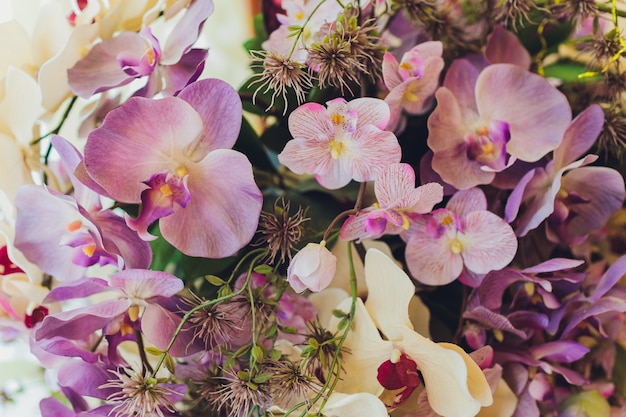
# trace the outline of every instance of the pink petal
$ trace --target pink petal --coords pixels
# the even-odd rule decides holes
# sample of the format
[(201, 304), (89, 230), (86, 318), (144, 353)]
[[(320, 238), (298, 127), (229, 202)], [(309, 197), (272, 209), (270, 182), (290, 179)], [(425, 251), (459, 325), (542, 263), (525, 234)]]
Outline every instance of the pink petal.
[(169, 273), (144, 269), (127, 269), (118, 272), (110, 276), (110, 282), (111, 286), (122, 289), (127, 295), (134, 298), (146, 300), (158, 296), (170, 297), (181, 291), (184, 287), (183, 281)]
[(367, 97), (363, 97), (348, 102), (348, 110), (356, 110), (358, 115), (357, 124), (357, 130), (365, 125), (371, 124), (382, 130), (386, 128), (390, 117), (390, 113), (388, 105), (382, 100), (375, 98)]
[(502, 25), (496, 25), (493, 30), (487, 38), (487, 43), (485, 51), (485, 57), (491, 64), (502, 63), (508, 63), (517, 65), (525, 69), (529, 69), (531, 64), (531, 56), (521, 43), (516, 35), (508, 30), (504, 29)]
[(581, 236), (604, 225), (610, 216), (622, 206), (625, 198), (625, 191), (624, 180), (620, 173), (610, 168), (604, 167), (583, 167), (569, 172), (562, 178), (562, 188), (569, 192), (575, 192), (590, 202), (576, 205), (570, 209), (577, 214), (568, 222), (568, 232), (573, 236)]
[(502, 269), (512, 261), (517, 251), (517, 239), (511, 227), (498, 216), (485, 210), (471, 212), (464, 217), (464, 234), (457, 235), (463, 246), (462, 256), (466, 267), (470, 270), (477, 273), (486, 273), (492, 270)]
[(176, 205), (174, 214), (160, 220), (162, 236), (178, 249), (191, 256), (198, 256), (212, 258), (222, 258), (233, 254), (250, 241), (256, 230), (262, 202), (262, 195), (254, 181), (251, 164), (243, 154), (232, 150), (218, 149), (208, 154), (199, 164), (189, 166), (188, 188), (192, 199), (184, 209)]
[(386, 131), (382, 131), (371, 125), (365, 125), (352, 134), (355, 145), (347, 154), (347, 169), (354, 180), (361, 182), (375, 180), (379, 174), (387, 165), (400, 162), (401, 156), (401, 149), (397, 139), (393, 133)]
[(453, 195), (445, 207), (456, 214), (462, 219), (470, 213), (479, 210), (487, 210), (487, 201), (484, 192), (478, 188), (471, 188), (471, 189), (460, 191)]
[(204, 79), (190, 84), (178, 93), (179, 98), (189, 103), (198, 114), (203, 122), (203, 128), (199, 137), (186, 150), (194, 161), (200, 160), (209, 152), (215, 149), (231, 149), (238, 138), (242, 119), (242, 104), (237, 92), (227, 83), (218, 79)]
[(389, 52), (385, 52), (383, 59), (382, 69), (383, 73), (383, 79), (386, 87), (390, 90), (394, 89), (398, 85), (402, 83), (402, 79), (399, 74), (398, 71), (399, 64), (396, 58)]
[(467, 124), (469, 120), (476, 120), (478, 116), (478, 112), (476, 104), (475, 91), (475, 85), (480, 73), (480, 69), (476, 67), (473, 63), (466, 59), (457, 59), (452, 62), (446, 74), (443, 86), (452, 92), (464, 112), (462, 120)]
[(306, 139), (304, 140), (315, 139), (320, 140), (324, 139), (329, 140), (333, 134), (333, 127), (329, 118), (326, 112), (326, 108), (320, 104), (316, 103), (306, 103), (295, 109), (290, 115), (288, 121), (289, 131), (295, 139)]
[(124, 32), (112, 38), (96, 44), (83, 59), (79, 60), (73, 67), (68, 70), (68, 76), (69, 84), (73, 92), (83, 98), (88, 98), (99, 92), (130, 83), (135, 77), (126, 73), (123, 69), (118, 59), (121, 54), (132, 56), (139, 60), (145, 53), (145, 49), (148, 45), (145, 39), (140, 35), (134, 32)]
[(139, 203), (141, 193), (147, 186), (142, 182), (149, 180), (153, 174), (175, 170), (178, 166), (188, 161), (182, 153), (182, 149), (197, 138), (203, 130), (203, 123), (201, 118), (187, 102), (173, 97), (156, 100), (135, 97), (128, 100), (124, 104), (108, 113), (103, 124), (89, 135), (85, 148), (85, 164), (88, 174), (116, 200), (131, 203)]
[(406, 247), (405, 254), (407, 265), (413, 277), (417, 280), (428, 285), (444, 285), (453, 281), (461, 274), (463, 267), (463, 260), (460, 254), (454, 254), (450, 248), (450, 241), (444, 236), (437, 238), (433, 238), (426, 230), (427, 219), (419, 219), (415, 223), (411, 230)]
[(554, 166), (556, 170), (566, 166), (581, 156), (591, 148), (595, 142), (602, 129), (604, 121), (604, 114), (600, 106), (593, 104), (580, 113), (572, 122), (565, 132), (562, 142), (554, 152)]
[(214, 5), (212, 0), (195, 0), (190, 3), (182, 18), (178, 22), (168, 37), (164, 47), (161, 62), (165, 65), (171, 65), (177, 63), (181, 58), (191, 47), (197, 39), (204, 22), (212, 13), (214, 9)]
[(509, 123), (511, 139), (507, 146), (507, 152), (523, 161), (534, 162), (556, 148), (560, 143), (571, 119), (571, 111), (566, 97), (541, 76), (533, 74), (518, 66), (510, 64), (493, 64), (483, 70), (476, 81), (476, 102), (480, 116), (489, 120), (500, 120)]
[(403, 204), (399, 205), (400, 201), (406, 196), (415, 190), (415, 174), (412, 167), (408, 164), (404, 163), (399, 163), (395, 164), (390, 164), (381, 171), (374, 185), (376, 197), (380, 206), (384, 208), (402, 208), (407, 207)]

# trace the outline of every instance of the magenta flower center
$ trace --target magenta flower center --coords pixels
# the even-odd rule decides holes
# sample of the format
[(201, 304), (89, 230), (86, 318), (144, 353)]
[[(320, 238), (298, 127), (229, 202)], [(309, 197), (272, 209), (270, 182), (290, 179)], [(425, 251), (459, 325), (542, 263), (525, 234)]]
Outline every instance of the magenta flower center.
[(467, 155), (470, 160), (474, 160), (496, 171), (500, 171), (506, 167), (507, 158), (506, 145), (510, 139), (509, 125), (505, 122), (496, 120), (491, 122), (489, 126), (482, 126), (466, 134), (464, 139), (467, 146)]

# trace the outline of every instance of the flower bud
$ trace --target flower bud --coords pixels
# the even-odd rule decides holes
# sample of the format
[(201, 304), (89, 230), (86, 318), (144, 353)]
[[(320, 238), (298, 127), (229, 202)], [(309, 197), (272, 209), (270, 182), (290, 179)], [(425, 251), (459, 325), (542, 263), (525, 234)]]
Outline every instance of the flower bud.
[(316, 292), (320, 291), (328, 286), (332, 280), (335, 273), (337, 259), (325, 246), (326, 242), (322, 240), (321, 244), (309, 243), (295, 255), (290, 264), (288, 270), (288, 281), (293, 289), (299, 293), (307, 289)]

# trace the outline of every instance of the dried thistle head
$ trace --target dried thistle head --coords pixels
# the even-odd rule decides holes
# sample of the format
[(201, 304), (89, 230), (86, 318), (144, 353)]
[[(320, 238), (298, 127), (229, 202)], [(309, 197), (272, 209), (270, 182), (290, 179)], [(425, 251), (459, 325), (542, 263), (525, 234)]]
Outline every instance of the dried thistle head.
[(495, 13), (494, 18), (496, 22), (500, 22), (504, 25), (512, 25), (514, 28), (527, 22), (533, 22), (530, 14), (534, 11), (539, 10), (539, 7), (534, 0), (499, 0), (494, 11)]
[(274, 104), (277, 97), (281, 97), (284, 104), (284, 108), (283, 115), (286, 114), (288, 103), (287, 94), (292, 90), (295, 94), (298, 105), (305, 101), (307, 92), (312, 88), (312, 77), (306, 70), (306, 65), (293, 61), (288, 57), (273, 51), (251, 51), (252, 59), (252, 68), (262, 69), (262, 71), (251, 76), (248, 86), (258, 85), (253, 95), (253, 103), (255, 102), (257, 94), (262, 90), (263, 94), (272, 91), (271, 101), (267, 107), (266, 111), (270, 109)]
[(310, 63), (309, 69), (316, 72), (320, 88), (332, 87), (340, 89), (341, 93), (346, 89), (352, 94), (354, 93), (351, 88), (362, 84), (364, 77), (374, 82), (380, 78), (382, 70), (382, 59), (385, 51), (379, 43), (379, 37), (374, 24), (375, 20), (368, 20), (361, 24), (358, 10), (351, 6), (345, 8), (343, 12), (334, 23), (326, 27), (327, 34), (321, 42), (313, 43), (307, 50)]
[(271, 373), (272, 377), (268, 380), (269, 388), (276, 403), (286, 406), (294, 401), (303, 401), (307, 402), (322, 390), (322, 386), (314, 376), (307, 374), (303, 361), (294, 361), (284, 358), (280, 358), (279, 360), (267, 359), (263, 366), (263, 372)]
[(605, 111), (605, 120), (603, 128), (598, 138), (597, 144), (598, 148), (608, 154), (614, 155), (619, 159), (623, 158), (626, 147), (626, 117), (621, 106), (615, 105)]
[(339, 347), (337, 343), (337, 339), (335, 335), (321, 325), (318, 319), (307, 322), (307, 332), (305, 336), (308, 343), (303, 349), (302, 354), (304, 358), (305, 373), (315, 375), (320, 381), (324, 382), (326, 373), (330, 370), (330, 366), (333, 358), (336, 354), (341, 355), (344, 351), (343, 347), (339, 352)]
[(575, 24), (580, 22), (590, 17), (599, 15), (599, 10), (595, 0), (566, 0), (554, 5), (551, 9), (555, 15), (567, 19)]
[(290, 202), (281, 197), (274, 202), (274, 212), (261, 212), (259, 227), (259, 237), (254, 244), (256, 246), (266, 245), (268, 250), (268, 264), (274, 264), (277, 260), (281, 265), (292, 258), (295, 245), (299, 243), (303, 235), (304, 223), (310, 219), (306, 215), (306, 211), (299, 207), (295, 214), (291, 214), (290, 209)]
[(426, 24), (434, 18), (438, 6), (436, 1), (430, 0), (391, 0), (391, 4), (392, 10), (399, 11), (403, 11), (407, 17), (414, 21)]
[(211, 403), (216, 412), (225, 414), (231, 417), (237, 417), (260, 416), (265, 414), (267, 409), (272, 405), (272, 399), (267, 382), (255, 382), (255, 378), (251, 377), (249, 372), (243, 371), (236, 372), (232, 369), (224, 372), (223, 376), (214, 378), (220, 382), (219, 386), (215, 387), (213, 391), (207, 393), (209, 402)]
[(130, 369), (125, 369), (121, 371), (109, 370), (115, 377), (99, 387), (103, 389), (116, 389), (117, 391), (107, 397), (107, 400), (115, 405), (108, 414), (113, 417), (130, 416), (135, 416), (144, 417), (153, 416), (164, 417), (164, 410), (173, 413), (176, 411), (172, 402), (171, 398), (182, 397), (179, 393), (175, 391), (167, 385), (160, 383), (157, 379), (149, 374), (145, 376)]
[[(215, 349), (217, 347), (224, 347), (229, 348), (232, 338), (237, 336), (243, 329), (242, 323), (238, 313), (240, 305), (230, 302), (223, 302), (203, 307), (193, 312), (188, 320), (189, 326), (188, 331), (193, 332), (192, 343), (199, 339), (203, 342), (207, 351)], [(194, 293), (192, 298), (188, 298), (183, 301), (186, 305), (185, 310), (189, 311), (205, 303), (206, 300), (198, 297)]]
[(591, 57), (591, 66), (598, 68), (605, 68), (619, 56), (620, 52), (624, 46), (624, 40), (618, 29), (615, 29), (605, 34), (599, 33), (594, 36), (589, 40), (582, 44), (583, 51), (590, 53)]

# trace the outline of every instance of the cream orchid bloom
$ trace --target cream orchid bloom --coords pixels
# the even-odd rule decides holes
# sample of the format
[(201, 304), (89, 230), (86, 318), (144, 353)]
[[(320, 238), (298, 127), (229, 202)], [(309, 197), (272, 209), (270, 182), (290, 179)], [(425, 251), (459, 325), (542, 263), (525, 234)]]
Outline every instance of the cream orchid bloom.
[[(365, 257), (365, 280), (369, 294), (365, 304), (358, 298), (352, 327), (343, 346), (351, 353), (343, 356), (342, 365), (345, 371), (337, 387), (339, 391), (348, 393), (367, 392), (381, 396), (385, 387), (378, 381), (380, 365), (385, 364), (392, 368), (397, 364), (404, 366), (413, 362), (422, 376), (430, 405), (435, 412), (444, 417), (472, 417), (477, 415), (481, 408), (492, 404), (493, 400), (490, 388), (484, 375), (477, 364), (458, 346), (448, 343), (436, 343), (414, 331), (408, 313), (409, 303), (416, 290), (407, 274), (388, 257), (378, 250), (370, 249)], [(392, 407), (404, 401), (416, 386), (408, 387), (400, 392)], [(347, 299), (337, 307), (343, 311), (349, 311), (351, 300)], [(331, 321), (331, 329), (337, 325), (338, 319)], [(384, 335), (385, 339), (381, 337), (379, 331)]]

